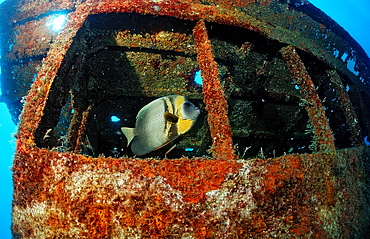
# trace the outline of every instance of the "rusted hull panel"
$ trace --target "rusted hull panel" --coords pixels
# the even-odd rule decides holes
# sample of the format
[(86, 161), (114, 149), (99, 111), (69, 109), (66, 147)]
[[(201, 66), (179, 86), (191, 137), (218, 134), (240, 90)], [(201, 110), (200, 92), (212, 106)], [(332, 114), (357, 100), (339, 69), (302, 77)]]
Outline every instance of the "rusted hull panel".
[(368, 173), (364, 170), (362, 162), (369, 159), (370, 151), (368, 147), (346, 150), (341, 150), (334, 154), (288, 155), (281, 158), (244, 160), (233, 161), (201, 158), (169, 160), (145, 160), (102, 158), (88, 158), (74, 154), (52, 152), (42, 149), (36, 149), (18, 152), (14, 165), (15, 198), (13, 202), (13, 233), (16, 238), (164, 238), (168, 237), (183, 238), (290, 238), (364, 238), (367, 232), (365, 226), (369, 219), (369, 206), (366, 202), (368, 191), (366, 184)]

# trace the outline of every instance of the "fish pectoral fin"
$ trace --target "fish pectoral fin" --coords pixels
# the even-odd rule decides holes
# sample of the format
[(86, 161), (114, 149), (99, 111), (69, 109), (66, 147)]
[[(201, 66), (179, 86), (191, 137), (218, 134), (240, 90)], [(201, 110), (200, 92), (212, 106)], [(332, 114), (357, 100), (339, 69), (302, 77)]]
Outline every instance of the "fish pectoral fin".
[(164, 116), (165, 120), (171, 123), (172, 124), (176, 124), (178, 122), (179, 118), (179, 117), (171, 113), (167, 112), (165, 112)]
[(135, 134), (135, 128), (121, 127), (121, 129), (122, 133), (126, 136), (127, 140), (127, 145), (128, 147), (130, 143), (136, 135)]
[(167, 157), (167, 154), (173, 150), (177, 145), (178, 144), (175, 144), (168, 150), (167, 151), (165, 154), (165, 157)]
[[(170, 140), (158, 147), (153, 150), (154, 151), (162, 148), (166, 146), (174, 141), (178, 138), (178, 136)], [(176, 147), (176, 144), (175, 145)]]

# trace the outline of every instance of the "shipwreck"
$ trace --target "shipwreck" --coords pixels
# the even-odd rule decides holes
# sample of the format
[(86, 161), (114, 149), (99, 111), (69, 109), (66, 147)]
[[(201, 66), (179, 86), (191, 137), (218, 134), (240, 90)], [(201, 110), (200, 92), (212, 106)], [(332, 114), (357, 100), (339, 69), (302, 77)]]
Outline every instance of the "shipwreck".
[[(209, 0), (6, 0), (0, 7), (0, 11), (6, 13), (1, 23), (1, 71), (2, 101), (7, 104), (15, 122), (19, 124), (16, 153), (13, 166), (14, 196), (12, 208), (12, 232), (14, 238), (323, 238), (363, 238), (370, 233), (369, 176), (370, 151), (368, 138), (370, 130), (370, 60), (364, 51), (343, 28), (306, 0), (239, 0), (231, 1)], [(196, 124), (168, 154), (164, 148), (139, 158), (130, 152), (120, 127), (132, 127), (137, 113), (142, 106), (156, 98), (173, 94), (186, 96), (198, 105), (202, 112)], [(52, 24), (59, 20), (61, 29)]]

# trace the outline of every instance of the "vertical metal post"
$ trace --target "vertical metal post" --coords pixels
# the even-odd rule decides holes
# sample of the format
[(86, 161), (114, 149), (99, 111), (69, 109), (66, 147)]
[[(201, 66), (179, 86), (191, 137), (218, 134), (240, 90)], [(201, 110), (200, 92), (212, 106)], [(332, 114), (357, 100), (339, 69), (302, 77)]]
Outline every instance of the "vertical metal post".
[(194, 39), (197, 52), (197, 57), (201, 71), (201, 75), (203, 80), (203, 89), (204, 101), (206, 105), (206, 109), (208, 112), (208, 122), (210, 129), (212, 140), (212, 146), (211, 150), (215, 158), (224, 159), (236, 159), (232, 143), (232, 135), (228, 117), (228, 107), (224, 92), (221, 85), (218, 66), (213, 55), (211, 42), (210, 42), (205, 24), (203, 20), (199, 20), (193, 30)]
[(347, 92), (342, 82), (340, 77), (337, 72), (338, 71), (333, 70), (329, 70), (325, 72), (329, 75), (330, 80), (334, 85), (336, 92), (337, 96), (338, 96), (341, 108), (343, 111), (346, 118), (347, 124), (349, 125), (349, 129), (351, 134), (351, 140), (354, 146), (359, 146), (363, 145), (362, 134), (361, 128), (360, 127), (358, 118), (355, 112), (352, 104), (350, 100)]
[(305, 101), (306, 107), (307, 112), (312, 125), (314, 135), (314, 140), (313, 145), (316, 151), (323, 152), (329, 152), (327, 153), (335, 152), (334, 138), (327, 119), (324, 108), (313, 83), (307, 71), (303, 62), (293, 46), (288, 46), (281, 49), (280, 52), (285, 60), (289, 70), (295, 82), (298, 86), (303, 99)]

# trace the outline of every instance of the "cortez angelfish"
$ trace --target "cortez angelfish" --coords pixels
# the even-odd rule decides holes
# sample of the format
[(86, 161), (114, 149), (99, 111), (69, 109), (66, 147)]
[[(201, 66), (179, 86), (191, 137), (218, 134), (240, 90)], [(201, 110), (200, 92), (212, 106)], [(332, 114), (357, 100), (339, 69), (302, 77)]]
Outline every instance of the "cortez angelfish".
[(188, 101), (186, 97), (177, 95), (171, 95), (156, 99), (143, 107), (139, 112), (136, 118), (135, 128), (122, 127), (121, 130), (126, 137), (129, 145), (131, 142), (131, 149), (134, 154), (138, 156), (144, 155), (160, 148), (168, 144), (191, 129), (200, 113), (200, 109), (192, 103)]

